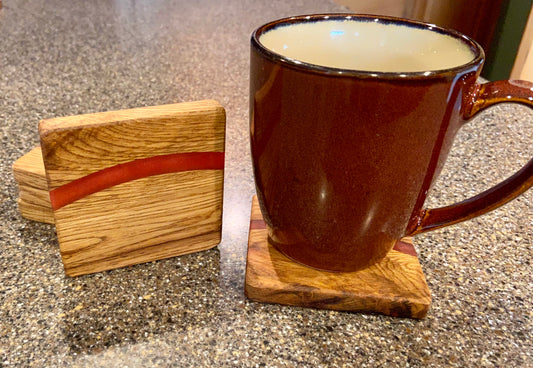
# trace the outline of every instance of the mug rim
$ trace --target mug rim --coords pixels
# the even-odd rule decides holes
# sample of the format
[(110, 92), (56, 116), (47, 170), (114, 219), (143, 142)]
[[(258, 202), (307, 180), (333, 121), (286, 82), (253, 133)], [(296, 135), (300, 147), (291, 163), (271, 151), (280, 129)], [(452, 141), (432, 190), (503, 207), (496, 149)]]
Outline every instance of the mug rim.
[[(449, 76), (454, 76), (466, 70), (475, 69), (484, 63), (485, 55), (483, 48), (473, 39), (455, 30), (420, 21), (397, 17), (379, 15), (348, 13), (319, 13), (287, 17), (271, 21), (262, 25), (253, 31), (251, 38), (252, 47), (259, 51), (270, 60), (281, 63), (292, 68), (304, 71), (333, 76), (356, 76), (365, 78), (389, 78), (394, 79), (425, 78)], [(315, 64), (293, 59), (270, 50), (259, 41), (260, 36), (270, 30), (282, 25), (301, 23), (320, 20), (354, 20), (368, 21), (377, 19), (385, 24), (393, 24), (411, 26), (420, 29), (424, 29), (453, 37), (469, 47), (475, 57), (469, 62), (449, 68), (425, 71), (395, 72), (372, 71), (331, 67)]]

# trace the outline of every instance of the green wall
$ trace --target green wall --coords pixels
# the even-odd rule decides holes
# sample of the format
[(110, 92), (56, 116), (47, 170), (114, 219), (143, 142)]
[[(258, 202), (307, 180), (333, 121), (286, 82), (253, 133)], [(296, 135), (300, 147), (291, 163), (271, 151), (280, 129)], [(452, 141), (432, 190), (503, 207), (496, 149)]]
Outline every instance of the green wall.
[(483, 72), (483, 76), (489, 80), (495, 80), (508, 79), (510, 75), (518, 50), (523, 32), (525, 28), (531, 8), (533, 4), (533, 0), (507, 0), (503, 6), (503, 10), (493, 39), (491, 51), (487, 58)]

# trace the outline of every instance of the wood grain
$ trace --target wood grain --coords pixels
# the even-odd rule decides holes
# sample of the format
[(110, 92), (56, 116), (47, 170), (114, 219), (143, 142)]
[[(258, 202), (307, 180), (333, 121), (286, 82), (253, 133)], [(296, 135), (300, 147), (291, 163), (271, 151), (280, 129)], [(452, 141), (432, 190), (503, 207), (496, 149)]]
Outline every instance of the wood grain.
[[(40, 124), (41, 143), (49, 190), (53, 191), (59, 188), (76, 188), (70, 182), (86, 185), (85, 177), (107, 172), (118, 165), (118, 170), (127, 170), (123, 176), (133, 178), (87, 194), (53, 211), (63, 264), (67, 275), (76, 276), (208, 249), (220, 243), (222, 220), (223, 168), (206, 170), (201, 168), (177, 172), (167, 172), (142, 177), (128, 171), (137, 170), (136, 162), (165, 155), (194, 152), (224, 152), (225, 114), (223, 107), (215, 101), (199, 101), (194, 102), (44, 120)], [(159, 161), (149, 160), (150, 164), (158, 165)]]
[(213, 100), (175, 104), (57, 118), (40, 121), (39, 130), (50, 190), (105, 168), (139, 159), (180, 152), (224, 152), (225, 112), (222, 106)]
[(28, 202), (21, 198), (18, 198), (17, 201), (19, 211), (21, 215), (25, 218), (30, 220), (52, 224), (55, 222), (54, 218), (53, 213), (50, 207), (41, 206), (31, 202)]
[[(430, 292), (417, 257), (412, 255), (411, 251), (392, 250), (381, 262), (361, 271), (353, 272), (326, 272), (310, 268), (290, 260), (268, 243), (266, 225), (261, 226), (262, 216), (255, 196), (252, 205), (251, 225), (249, 237), (245, 284), (245, 294), (252, 300), (263, 302), (327, 309), (363, 312), (375, 312), (398, 317), (423, 318), (427, 313), (431, 301)], [(409, 245), (413, 247), (410, 238), (404, 238), (402, 246), (395, 249), (401, 249)]]
[(29, 152), (18, 159), (13, 165), (13, 170), (14, 176), (17, 182), (28, 187), (31, 187), (43, 190), (47, 190), (48, 185), (43, 161), (42, 152), (40, 147), (36, 147)]
[(13, 172), (19, 188), (18, 209), (22, 216), (31, 220), (53, 224), (54, 220), (50, 200), (44, 165), (40, 147), (36, 147), (26, 154), (18, 159), (13, 165)]
[(19, 187), (19, 198), (27, 202), (46, 208), (52, 213), (51, 208), (49, 193), (46, 187), (42, 188), (36, 188), (32, 186), (28, 186), (22, 183)]
[[(207, 249), (217, 245), (220, 241), (222, 206), (222, 185), (223, 171), (217, 170), (168, 174), (146, 178), (120, 185), (91, 195), (55, 211), (56, 226), (65, 270), (68, 275), (78, 275), (121, 266), (154, 260), (197, 251), (199, 247)], [(197, 236), (203, 236), (204, 244), (198, 244)]]

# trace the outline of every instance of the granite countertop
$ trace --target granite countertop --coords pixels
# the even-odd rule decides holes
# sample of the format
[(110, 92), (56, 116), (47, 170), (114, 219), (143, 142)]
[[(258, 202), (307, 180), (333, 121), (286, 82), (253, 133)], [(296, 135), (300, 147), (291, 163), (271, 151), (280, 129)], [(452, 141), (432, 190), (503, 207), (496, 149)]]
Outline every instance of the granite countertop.
[[(433, 299), (428, 315), (422, 320), (261, 304), (247, 300), (243, 291), (250, 203), (254, 192), (248, 140), (248, 80), (249, 36), (255, 27), (269, 20), (295, 14), (346, 10), (332, 2), (320, 0), (277, 1), (242, 0), (213, 1), (201, 0), (111, 1), (7, 0), (0, 11), (0, 131), (0, 367), (118, 367), (217, 366), (246, 367), (427, 366), (524, 367), (533, 365), (532, 191), (486, 216), (414, 238), (415, 244)], [(202, 99), (217, 98), (227, 109), (227, 142), (223, 228), (223, 240), (217, 248), (195, 254), (74, 278), (65, 277), (53, 226), (22, 219), (16, 207), (17, 187), (10, 168), (14, 161), (39, 143), (37, 129), (38, 120), (45, 118)], [(533, 113), (525, 107), (511, 104), (492, 108), (462, 129), (433, 194), (431, 205), (448, 204), (486, 189), (514, 172), (533, 155)]]

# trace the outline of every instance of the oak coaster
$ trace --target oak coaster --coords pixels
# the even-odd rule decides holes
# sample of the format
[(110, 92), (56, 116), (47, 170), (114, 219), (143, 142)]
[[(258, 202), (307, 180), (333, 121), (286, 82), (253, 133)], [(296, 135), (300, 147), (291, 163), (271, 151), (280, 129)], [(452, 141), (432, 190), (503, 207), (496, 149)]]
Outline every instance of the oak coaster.
[(47, 186), (65, 272), (70, 276), (77, 276), (209, 249), (219, 244), (221, 238), (225, 137), (225, 109), (215, 100), (207, 100), (49, 119), (40, 122), (39, 129)]
[(252, 203), (245, 282), (245, 294), (249, 299), (260, 302), (324, 309), (358, 312), (379, 313), (396, 317), (405, 317), (419, 319), (426, 317), (431, 301), (430, 292), (412, 242), (410, 238), (402, 238), (382, 261), (361, 271), (353, 272), (326, 272), (307, 267), (289, 259), (274, 248), (268, 241), (266, 225), (263, 219), (256, 195)]

